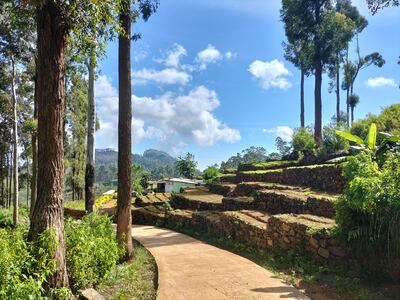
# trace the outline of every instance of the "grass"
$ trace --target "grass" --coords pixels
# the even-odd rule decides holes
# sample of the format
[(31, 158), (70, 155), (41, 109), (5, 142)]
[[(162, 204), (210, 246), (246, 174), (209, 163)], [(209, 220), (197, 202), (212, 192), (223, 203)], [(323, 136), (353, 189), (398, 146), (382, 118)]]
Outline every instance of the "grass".
[(134, 244), (134, 258), (132, 262), (116, 266), (111, 272), (108, 277), (97, 289), (106, 299), (123, 300), (133, 299), (152, 300), (156, 298), (157, 282), (157, 267), (153, 257), (151, 255), (145, 248), (136, 242)]
[(72, 209), (81, 210), (85, 210), (85, 201), (83, 200), (74, 200), (76, 201), (69, 200), (64, 202), (64, 207)]

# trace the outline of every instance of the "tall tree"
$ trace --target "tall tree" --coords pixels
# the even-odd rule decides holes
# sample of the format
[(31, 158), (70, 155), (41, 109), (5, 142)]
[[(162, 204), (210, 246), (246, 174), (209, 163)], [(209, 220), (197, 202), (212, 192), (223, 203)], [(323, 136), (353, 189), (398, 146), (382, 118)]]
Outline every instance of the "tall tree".
[[(131, 0), (121, 0), (119, 7), (120, 32), (119, 37), (118, 63), (119, 75), (119, 111), (118, 134), (118, 189), (117, 212), (117, 239), (119, 243), (125, 247), (125, 253), (124, 260), (127, 261), (132, 258), (132, 240), (131, 225), (132, 221), (131, 210), (131, 161), (132, 157), (131, 144), (132, 101), (131, 70), (131, 29), (132, 17), (141, 18), (145, 21), (156, 11), (158, 4), (158, 0), (139, 0), (134, 3), (134, 7), (131, 9)], [(140, 38), (136, 34), (133, 39)]]
[(314, 99), (315, 107), (314, 137), (317, 144), (321, 146), (322, 140), (322, 95), (321, 91), (322, 85), (322, 76), (326, 68), (332, 61), (337, 49), (337, 43), (341, 36), (347, 36), (347, 32), (352, 29), (351, 21), (333, 9), (332, 0), (283, 0), (281, 14), (284, 20), (289, 20), (290, 26), (294, 27), (293, 31), (296, 29), (300, 38), (311, 42), (311, 51), (310, 56), (312, 63), (312, 67), (315, 77)]
[(300, 71), (300, 126), (305, 127), (304, 90), (304, 86), (305, 76), (309, 76), (312, 70), (312, 42), (310, 39), (310, 35), (305, 30), (299, 31), (296, 25), (301, 22), (301, 15), (290, 13), (293, 11), (298, 11), (303, 9), (303, 5), (300, 1), (294, 2), (284, 1), (281, 11), (281, 19), (284, 23), (285, 32), (287, 39), (287, 43), (283, 42), (283, 46), (285, 51), (285, 58), (296, 66)]
[(177, 173), (186, 178), (190, 179), (194, 178), (196, 172), (197, 162), (196, 162), (193, 154), (189, 153), (187, 153), (185, 157), (179, 157), (177, 162), (175, 166)]
[(67, 104), (67, 119), (69, 130), (71, 133), (71, 140), (70, 140), (67, 154), (69, 163), (69, 168), (66, 182), (72, 189), (72, 200), (82, 199), (84, 187), (86, 144), (87, 120), (87, 111), (88, 107), (87, 98), (87, 82), (79, 72), (72, 76), (70, 89), (67, 94), (68, 103)]
[(117, 238), (120, 244), (125, 246), (125, 254), (124, 261), (130, 261), (133, 255), (131, 225), (132, 221), (131, 210), (131, 126), (132, 117), (131, 90), (131, 59), (130, 55), (131, 51), (131, 15), (130, 0), (123, 0), (121, 4), (120, 21), (122, 31), (119, 36), (119, 53), (118, 57), (119, 81), (119, 111), (118, 134), (118, 189), (117, 212)]

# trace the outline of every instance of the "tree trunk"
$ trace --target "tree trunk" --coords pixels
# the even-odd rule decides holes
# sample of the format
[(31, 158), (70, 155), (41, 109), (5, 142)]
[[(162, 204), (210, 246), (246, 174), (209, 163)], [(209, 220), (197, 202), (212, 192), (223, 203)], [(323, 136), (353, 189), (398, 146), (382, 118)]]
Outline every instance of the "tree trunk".
[(15, 62), (16, 61), (12, 60), (12, 87), (13, 109), (13, 166), (14, 170), (13, 171), (13, 186), (14, 190), (13, 201), (13, 225), (16, 226), (18, 225), (19, 203), (19, 192), (18, 163), (19, 159), (18, 150), (18, 123), (17, 106), (16, 83), (16, 69)]
[(337, 124), (339, 124), (340, 120), (340, 63), (339, 61), (340, 57), (338, 53), (337, 55), (337, 59), (336, 78), (336, 116)]
[(124, 34), (119, 34), (119, 111), (118, 134), (118, 189), (117, 212), (117, 239), (121, 245), (125, 246), (125, 255), (124, 260), (129, 261), (132, 257), (132, 245), (131, 226), (132, 222), (131, 209), (131, 125), (132, 118), (131, 95), (131, 59), (130, 55), (131, 49), (130, 39), (131, 33), (130, 0), (124, 0), (120, 16), (120, 20)]
[(35, 241), (41, 233), (53, 227), (58, 244), (54, 254), (56, 265), (55, 272), (48, 277), (48, 283), (49, 287), (59, 288), (68, 286), (68, 279), (66, 265), (64, 237), (64, 209), (63, 204), (64, 182), (64, 147), (63, 142), (64, 130), (64, 112), (65, 90), (64, 86), (65, 74), (65, 59), (66, 41), (68, 30), (64, 15), (53, 1), (48, 0), (42, 2), (37, 8), (37, 46), (38, 52), (37, 77), (38, 130), (38, 173), (37, 198), (32, 215), (28, 237), (29, 241)]
[(30, 173), (28, 172), (30, 172), (29, 167), (29, 160), (27, 157), (26, 162), (26, 170), (27, 174), (26, 183), (27, 192), (26, 195), (26, 199), (27, 207), (29, 207), (29, 182), (30, 184), (29, 177)]
[(352, 106), (351, 107), (351, 126), (353, 124), (354, 120), (354, 108), (356, 107)]
[(93, 212), (94, 208), (95, 198), (95, 190), (94, 186), (95, 176), (94, 172), (95, 156), (94, 138), (95, 132), (95, 126), (96, 122), (95, 117), (96, 116), (95, 111), (94, 83), (95, 71), (95, 63), (96, 65), (95, 54), (96, 56), (95, 50), (92, 50), (88, 67), (89, 75), (88, 98), (88, 117), (87, 140), (86, 160), (85, 181), (85, 210), (89, 213)]
[(346, 100), (347, 116), (347, 127), (351, 126), (350, 125), (350, 105), (349, 103), (350, 91), (348, 87), (346, 90)]
[(315, 130), (314, 135), (315, 141), (318, 146), (322, 146), (322, 97), (321, 93), (322, 81), (322, 65), (320, 61), (317, 61), (315, 65), (315, 89), (314, 93), (315, 99)]
[(304, 128), (305, 126), (305, 111), (304, 105), (305, 107), (304, 98), (304, 85), (305, 73), (303, 67), (301, 70), (301, 80), (300, 97), (300, 117), (301, 127)]
[[(38, 155), (37, 150), (38, 152), (37, 139), (37, 127), (32, 133), (31, 139), (32, 141), (32, 167), (31, 165), (32, 170), (31, 193), (30, 219), (32, 216), (33, 210), (36, 203), (37, 195), (37, 170), (38, 166), (37, 163)], [(36, 121), (38, 117), (37, 106), (37, 93), (38, 93), (37, 89), (38, 85), (37, 66), (38, 65), (37, 61), (37, 57), (35, 54), (35, 66), (36, 66), (34, 82), (34, 114), (33, 116)]]
[(4, 185), (4, 158), (3, 153), (1, 153), (0, 162), (0, 171), (1, 189), (1, 205), (3, 209), (4, 207), (5, 192)]
[(9, 154), (10, 155), (9, 164), (9, 194), (7, 207), (10, 208), (11, 206), (12, 199), (13, 195), (13, 187), (12, 189), (13, 181), (13, 153), (12, 148)]

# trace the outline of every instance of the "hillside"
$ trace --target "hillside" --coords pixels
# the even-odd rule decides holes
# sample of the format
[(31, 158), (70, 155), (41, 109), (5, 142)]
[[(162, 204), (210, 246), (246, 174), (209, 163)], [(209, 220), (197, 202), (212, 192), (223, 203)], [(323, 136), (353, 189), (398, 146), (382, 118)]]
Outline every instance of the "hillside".
[[(132, 162), (141, 166), (145, 170), (151, 173), (151, 177), (154, 179), (165, 177), (171, 177), (176, 176), (175, 170), (175, 166), (176, 159), (167, 153), (165, 152), (153, 149), (149, 149), (144, 152), (143, 155), (137, 154), (132, 154)], [(96, 157), (96, 177), (98, 182), (105, 182), (116, 178), (116, 174), (118, 158), (118, 152), (111, 149), (96, 149), (95, 159)]]

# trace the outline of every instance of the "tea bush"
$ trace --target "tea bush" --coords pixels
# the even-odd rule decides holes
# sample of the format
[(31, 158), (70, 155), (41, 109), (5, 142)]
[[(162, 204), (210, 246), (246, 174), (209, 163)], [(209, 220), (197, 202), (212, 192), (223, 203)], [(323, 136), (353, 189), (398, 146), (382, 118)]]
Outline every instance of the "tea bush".
[(292, 146), (295, 152), (305, 157), (311, 156), (316, 154), (316, 142), (315, 144), (313, 133), (309, 130), (305, 128), (299, 128), (293, 135)]
[(370, 153), (363, 151), (357, 155), (349, 158), (347, 163), (344, 168), (344, 175), (347, 181), (345, 193), (338, 203), (336, 220), (342, 233), (361, 254), (373, 257), (380, 257), (385, 259), (400, 258), (400, 153), (388, 153), (387, 158), (382, 167), (380, 168)]
[[(15, 230), (7, 229), (0, 229), (0, 299), (47, 299), (43, 285), (48, 277), (55, 269), (55, 261), (50, 258), (57, 245), (55, 237), (54, 231), (50, 230), (43, 233), (35, 243), (26, 242), (27, 238), (27, 226), (22, 226)], [(58, 293), (56, 290), (47, 292), (54, 295)]]
[(106, 277), (110, 271), (117, 263), (122, 253), (117, 244), (111, 220), (107, 216), (96, 214), (89, 214), (81, 220), (76, 220), (68, 219), (65, 226), (66, 240), (66, 244), (67, 266), (70, 278), (71, 287), (76, 290), (90, 285), (95, 286), (101, 282)]

